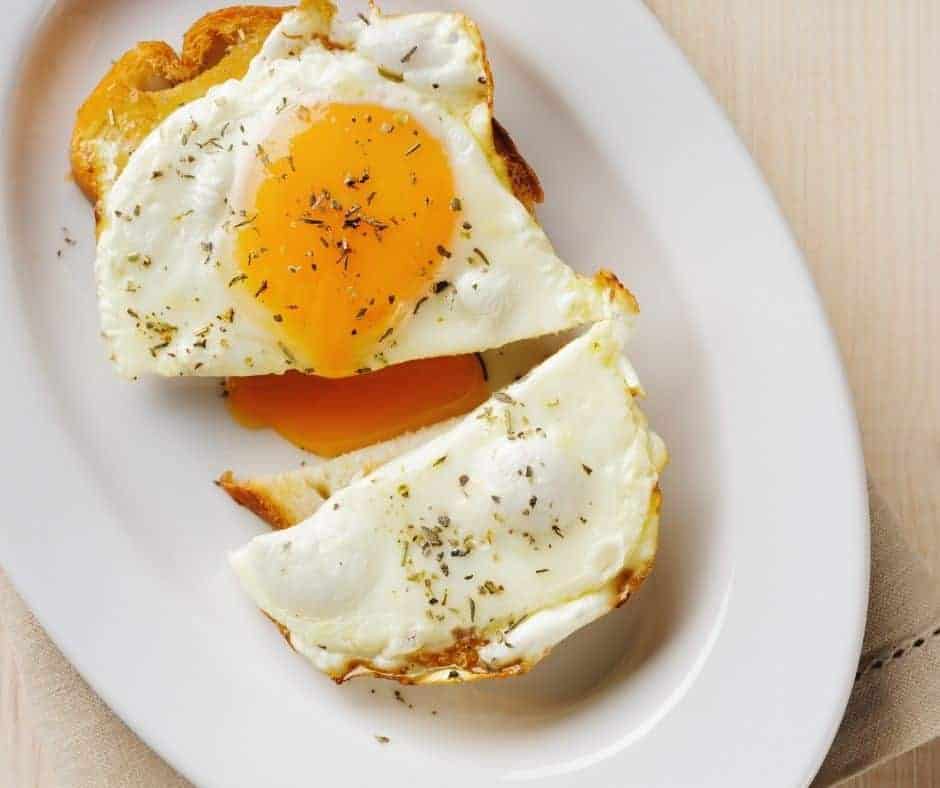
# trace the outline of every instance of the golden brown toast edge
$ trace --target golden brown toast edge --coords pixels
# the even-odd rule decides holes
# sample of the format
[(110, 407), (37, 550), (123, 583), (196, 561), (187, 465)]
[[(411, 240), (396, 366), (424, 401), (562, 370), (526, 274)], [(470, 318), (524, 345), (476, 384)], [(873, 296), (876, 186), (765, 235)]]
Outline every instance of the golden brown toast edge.
[(70, 147), (71, 166), (74, 179), (89, 199), (95, 202), (102, 198), (140, 142), (166, 117), (180, 106), (205, 94), (210, 87), (231, 78), (241, 78), (265, 39), (287, 9), (282, 7), (243, 6), (223, 9), (207, 14), (195, 22), (184, 35), (182, 51), (179, 55), (165, 42), (148, 41), (139, 43), (116, 61), (78, 110)]
[[(78, 109), (70, 147), (71, 170), (75, 181), (90, 200), (95, 204), (105, 195), (135, 149), (151, 130), (177, 108), (205, 94), (210, 87), (232, 78), (241, 78), (268, 35), (289, 7), (235, 6), (208, 13), (194, 23), (184, 35), (181, 52), (177, 54), (167, 42), (143, 41), (119, 58)], [(495, 149), (505, 163), (507, 176), (515, 196), (530, 210), (544, 198), (538, 177), (518, 151), (505, 129), (493, 120), (493, 134)]]
[(280, 473), (243, 478), (236, 477), (231, 471), (226, 471), (216, 482), (234, 501), (252, 512), (275, 529), (287, 528), (300, 522), (313, 514), (320, 504), (334, 493), (399, 456), (425, 443), (452, 428), (463, 417), (454, 417), (348, 453), (322, 463), (307, 465)]

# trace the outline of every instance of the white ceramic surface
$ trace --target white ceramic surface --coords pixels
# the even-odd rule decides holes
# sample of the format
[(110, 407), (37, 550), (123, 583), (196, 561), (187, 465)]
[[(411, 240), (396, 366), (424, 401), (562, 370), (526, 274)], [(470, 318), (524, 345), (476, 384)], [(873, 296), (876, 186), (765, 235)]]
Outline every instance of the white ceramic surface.
[[(665, 476), (661, 554), (654, 575), (627, 606), (567, 641), (530, 676), (463, 687), (404, 689), (410, 707), (395, 700), (391, 684), (362, 680), (338, 688), (308, 667), (249, 604), (226, 567), (225, 553), (262, 528), (210, 484), (221, 469), (277, 470), (300, 461), (300, 453), (265, 433), (246, 432), (231, 425), (212, 382), (149, 380), (131, 384), (113, 375), (98, 337), (92, 273), (93, 237), (90, 208), (67, 177), (67, 145), (74, 109), (115, 57), (139, 38), (177, 41), (190, 21), (218, 4), (208, 0), (68, 0), (8, 3), (0, 36), (4, 83), (0, 292), (5, 457), (0, 482), (5, 510), (0, 530), (0, 560), (51, 635), (107, 702), (171, 763), (201, 786), (373, 785), (464, 786), (537, 779), (549, 786), (792, 786), (810, 781), (842, 715), (858, 655), (867, 595), (868, 537), (864, 475), (854, 415), (833, 339), (798, 251), (757, 172), (704, 88), (640, 2), (534, 3), (516, 0), (462, 2), (483, 28), (497, 81), (497, 113), (541, 176), (548, 196), (540, 215), (561, 253), (583, 270), (611, 266), (638, 295), (643, 311), (632, 357), (649, 392), (647, 410), (674, 458)], [(443, 5), (389, 0), (390, 11)], [(63, 226), (79, 243), (65, 244)]]

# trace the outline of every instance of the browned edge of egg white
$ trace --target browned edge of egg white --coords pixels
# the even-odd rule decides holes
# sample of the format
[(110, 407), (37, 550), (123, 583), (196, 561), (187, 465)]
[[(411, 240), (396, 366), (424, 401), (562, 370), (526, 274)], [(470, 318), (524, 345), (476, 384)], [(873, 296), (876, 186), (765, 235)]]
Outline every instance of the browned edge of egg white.
[(610, 269), (601, 268), (593, 277), (593, 282), (597, 288), (608, 293), (612, 303), (616, 303), (623, 312), (631, 314), (638, 314), (640, 310), (639, 303), (635, 296), (619, 279)]
[[(454, 642), (446, 648), (435, 651), (419, 650), (406, 656), (407, 664), (399, 670), (390, 670), (378, 667), (369, 660), (361, 659), (351, 660), (343, 672), (329, 675), (338, 685), (351, 679), (368, 675), (396, 681), (404, 685), (443, 684), (518, 676), (529, 672), (551, 652), (550, 647), (531, 660), (520, 659), (493, 669), (480, 660), (479, 650), (490, 642), (474, 629), (454, 628)], [(615, 595), (611, 610), (621, 607), (643, 583), (653, 570), (655, 562), (655, 554), (646, 562), (635, 568), (623, 568), (614, 581)], [(651, 493), (649, 506), (643, 529), (656, 526), (658, 544), (658, 522), (662, 499), (658, 482)], [(288, 629), (275, 620), (279, 630), (293, 649)], [(416, 667), (426, 669), (423, 673), (409, 675)], [(442, 671), (450, 671), (446, 679), (436, 678)]]
[(619, 608), (629, 599), (632, 594), (652, 572), (655, 564), (655, 557), (658, 550), (658, 523), (662, 497), (658, 482), (651, 493), (649, 510), (643, 529), (655, 523), (657, 529), (656, 542), (657, 549), (649, 560), (635, 569), (623, 568), (615, 580), (616, 596), (617, 600), (615, 606)]
[[(479, 650), (490, 642), (475, 630), (454, 628), (455, 642), (443, 650), (425, 652), (420, 650), (408, 656), (407, 665), (396, 671), (377, 667), (372, 661), (364, 659), (351, 660), (341, 674), (327, 673), (335, 683), (341, 684), (358, 677), (369, 676), (396, 681), (403, 685), (443, 684), (512, 677), (522, 675), (530, 671), (550, 653), (551, 647), (532, 660), (521, 659), (492, 670), (479, 659)], [(621, 607), (650, 574), (654, 565), (654, 558), (636, 569), (624, 568), (615, 580), (616, 601), (612, 609)], [(288, 628), (262, 610), (263, 614), (274, 624), (291, 649), (296, 651)], [(414, 675), (410, 673), (416, 667), (426, 668), (425, 672)], [(442, 671), (449, 671), (446, 680), (436, 678)]]
[[(454, 629), (456, 640), (450, 647), (434, 652), (416, 652), (408, 656), (408, 665), (395, 671), (376, 667), (370, 660), (352, 660), (341, 674), (328, 674), (339, 685), (351, 679), (367, 675), (393, 680), (405, 685), (443, 684), (514, 677), (528, 673), (552, 651), (551, 647), (530, 660), (521, 659), (495, 668), (490, 668), (479, 659), (479, 649), (488, 644), (489, 640), (483, 638), (473, 630)], [(654, 558), (637, 568), (624, 568), (615, 579), (616, 595), (611, 610), (622, 606), (640, 586), (653, 570)], [(285, 628), (278, 623), (278, 628), (290, 644), (290, 637)], [(414, 675), (409, 674), (415, 667), (426, 668), (425, 672)], [(450, 671), (447, 679), (436, 678), (441, 671)]]

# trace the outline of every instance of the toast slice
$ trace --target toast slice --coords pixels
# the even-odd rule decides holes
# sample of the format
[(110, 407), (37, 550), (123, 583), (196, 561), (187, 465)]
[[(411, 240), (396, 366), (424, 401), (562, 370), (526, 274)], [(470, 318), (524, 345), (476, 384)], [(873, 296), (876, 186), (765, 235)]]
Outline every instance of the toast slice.
[(459, 416), (343, 455), (328, 461), (304, 466), (280, 473), (238, 479), (230, 470), (224, 473), (216, 482), (234, 501), (252, 512), (275, 529), (288, 528), (301, 522), (315, 513), (322, 503), (337, 491), (399, 456), (420, 446), (447, 431), (459, 421)]
[[(214, 85), (244, 76), (250, 63), (271, 31), (290, 7), (236, 6), (208, 13), (193, 24), (184, 35), (182, 49), (178, 55), (167, 42), (149, 41), (141, 42), (121, 56), (93, 90), (78, 110), (70, 147), (70, 158), (73, 177), (87, 197), (96, 204), (108, 191), (141, 141), (173, 111), (204, 94)], [(505, 166), (505, 175), (516, 197), (531, 211), (544, 197), (537, 175), (518, 151), (505, 129), (494, 119), (493, 136), (495, 147)], [(492, 83), (490, 79), (489, 89), (492, 102)]]

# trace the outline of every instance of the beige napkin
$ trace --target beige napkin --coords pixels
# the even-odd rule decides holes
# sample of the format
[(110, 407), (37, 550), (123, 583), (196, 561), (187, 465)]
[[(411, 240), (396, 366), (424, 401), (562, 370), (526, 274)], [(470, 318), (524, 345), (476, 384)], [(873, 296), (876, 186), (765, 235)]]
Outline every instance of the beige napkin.
[(873, 490), (870, 496), (872, 522), (871, 539), (871, 578), (867, 625), (858, 673), (845, 715), (832, 747), (813, 784), (814, 788), (831, 785), (930, 740), (940, 734), (940, 591), (922, 559), (904, 540), (896, 518)]
[(0, 572), (0, 642), (13, 657), (4, 661), (3, 671), (16, 671), (17, 677), (3, 675), (1, 685), (5, 693), (10, 691), (13, 677), (19, 681), (18, 704), (11, 715), (8, 700), (3, 699), (5, 725), (16, 724), (27, 726), (40, 753), (20, 751), (30, 737), (5, 731), (0, 742), (5, 742), (8, 750), (0, 761), (0, 785), (22, 788), (35, 785), (39, 788), (176, 788), (190, 785), (141, 741), (97, 696), (65, 659), (43, 631), (4, 575)]
[[(903, 541), (895, 520), (876, 494), (872, 496), (872, 577), (868, 624), (859, 673), (839, 734), (813, 786), (828, 786), (920, 744), (940, 733), (940, 604), (940, 596), (919, 556)], [(132, 733), (87, 686), (49, 640), (5, 578), (0, 573), (0, 637), (11, 646), (4, 670), (18, 672), (21, 705), (14, 711), (20, 720), (26, 718), (39, 747), (43, 787), (54, 784), (62, 788), (172, 788), (189, 785)], [(36, 758), (34, 753), (6, 753), (8, 764), (0, 764), (16, 775), (17, 759)], [(35, 778), (36, 766), (28, 766), (20, 779)], [(2, 685), (8, 692), (14, 677), (4, 674)], [(0, 783), (15, 778), (0, 770)], [(7, 732), (0, 742), (17, 738)]]

